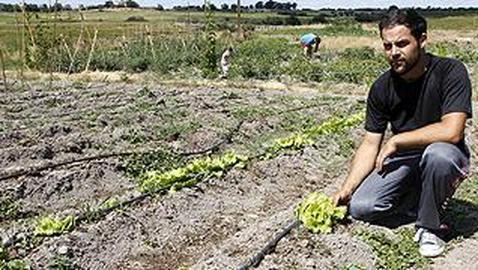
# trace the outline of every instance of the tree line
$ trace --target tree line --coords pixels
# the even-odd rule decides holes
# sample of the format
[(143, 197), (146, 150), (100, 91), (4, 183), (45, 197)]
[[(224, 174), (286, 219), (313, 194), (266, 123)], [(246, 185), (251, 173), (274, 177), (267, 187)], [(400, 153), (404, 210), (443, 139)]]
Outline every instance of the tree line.
[[(25, 11), (30, 12), (46, 12), (61, 11), (65, 11), (74, 10), (70, 4), (62, 4), (58, 2), (51, 5), (45, 4), (33, 4), (25, 3), (23, 7)], [(140, 8), (141, 6), (136, 2), (132, 0), (128, 0), (120, 1), (116, 5), (113, 1), (109, 0), (102, 4), (94, 5), (90, 5), (86, 6), (82, 4), (79, 5), (78, 8), (84, 10), (96, 9), (111, 8), (119, 8), (123, 7), (130, 8)], [(5, 12), (22, 12), (22, 4), (8, 4), (0, 3), (0, 11)]]
[[(314, 17), (316, 22), (326, 22), (328, 17), (351, 17), (360, 22), (377, 22), (389, 7), (379, 8), (345, 9), (343, 8), (333, 9), (329, 8), (313, 9), (304, 8), (298, 9), (298, 4), (294, 2), (283, 3), (272, 0), (260, 1), (250, 5), (240, 6), (241, 11), (246, 12), (273, 12), (284, 15), (291, 15), (291, 20), (294, 24), (298, 23), (295, 16)], [(436, 8), (430, 6), (426, 8), (415, 8), (419, 13), (427, 17), (438, 17), (462, 15), (478, 15), (478, 7), (462, 8)], [(138, 3), (133, 0), (124, 0), (118, 1), (107, 0), (104, 4), (92, 5), (85, 6), (81, 4), (77, 7), (82, 10), (106, 9), (111, 8), (142, 8)], [(52, 5), (42, 4), (31, 4), (25, 3), (23, 9), (28, 12), (41, 12), (64, 11), (73, 10), (72, 6), (68, 4), (63, 5), (58, 2)], [(210, 10), (220, 12), (236, 12), (239, 7), (235, 4), (228, 4), (224, 3), (218, 6), (211, 4), (209, 6)], [(23, 7), (19, 4), (6, 4), (0, 3), (0, 12), (21, 12)], [(172, 10), (179, 11), (204, 11), (204, 5), (194, 5), (184, 6), (178, 5), (172, 7)], [(163, 5), (159, 4), (153, 9), (160, 10), (164, 10)], [(282, 23), (288, 24), (287, 21)]]

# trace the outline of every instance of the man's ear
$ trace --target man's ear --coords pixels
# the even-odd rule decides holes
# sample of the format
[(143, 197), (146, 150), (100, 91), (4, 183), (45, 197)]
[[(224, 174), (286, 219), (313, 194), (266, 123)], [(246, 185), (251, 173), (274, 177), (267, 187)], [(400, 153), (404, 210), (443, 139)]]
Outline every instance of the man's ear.
[(422, 34), (419, 40), (420, 46), (423, 50), (424, 49), (427, 43), (427, 35), (426, 33), (422, 33)]

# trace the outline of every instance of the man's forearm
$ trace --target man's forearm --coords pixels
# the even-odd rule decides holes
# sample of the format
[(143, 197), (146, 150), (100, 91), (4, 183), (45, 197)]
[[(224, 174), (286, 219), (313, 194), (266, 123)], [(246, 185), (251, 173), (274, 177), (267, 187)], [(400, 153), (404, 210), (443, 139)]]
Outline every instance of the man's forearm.
[(379, 148), (374, 145), (369, 145), (366, 143), (362, 143), (353, 159), (351, 166), (350, 171), (346, 180), (342, 186), (342, 190), (345, 190), (351, 193), (355, 190), (370, 172), (374, 169), (375, 161)]
[(415, 130), (398, 134), (392, 137), (391, 140), (393, 140), (398, 150), (406, 150), (426, 147), (428, 145), (437, 142), (446, 142), (455, 144), (459, 142), (463, 137), (464, 124), (457, 123), (453, 125), (443, 121), (437, 123), (431, 124)]

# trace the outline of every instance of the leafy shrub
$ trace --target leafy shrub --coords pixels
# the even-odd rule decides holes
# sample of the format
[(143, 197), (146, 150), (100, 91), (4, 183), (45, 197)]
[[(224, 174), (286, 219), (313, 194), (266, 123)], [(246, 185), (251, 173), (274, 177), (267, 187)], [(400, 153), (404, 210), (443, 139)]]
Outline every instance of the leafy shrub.
[(478, 48), (471, 43), (466, 43), (462, 44), (446, 41), (435, 43), (429, 47), (429, 51), (437, 55), (444, 57), (450, 57), (455, 58), (464, 62), (471, 63), (478, 61)]
[(281, 17), (271, 16), (267, 16), (266, 18), (262, 19), (261, 23), (267, 25), (281, 25), (285, 24), (283, 19)]
[[(102, 49), (93, 54), (89, 68), (90, 70), (95, 70), (115, 71), (124, 69), (125, 63), (128, 59), (125, 59), (125, 56), (118, 50), (106, 50)], [(87, 58), (87, 53), (81, 58), (83, 59), (81, 67), (83, 70), (86, 66)]]
[(323, 77), (323, 67), (320, 63), (315, 61), (311, 61), (302, 55), (297, 55), (289, 61), (288, 64), (283, 67), (283, 73), (288, 75), (292, 78), (302, 81), (321, 81)]
[(129, 22), (146, 22), (149, 21), (144, 18), (145, 17), (140, 16), (131, 16), (129, 17), (124, 21)]
[(281, 66), (291, 58), (290, 50), (287, 44), (287, 40), (275, 38), (274, 39), (259, 38), (251, 40), (248, 40), (239, 45), (236, 55), (232, 63), (231, 72), (231, 76), (240, 77), (242, 78), (269, 79), (273, 78), (279, 75), (281, 70)]
[(321, 14), (313, 16), (310, 22), (314, 24), (324, 24), (329, 22), (326, 17), (325, 15)]
[(350, 48), (338, 53), (336, 57), (325, 64), (324, 71), (324, 80), (355, 83), (369, 83), (373, 81), (383, 72), (388, 68), (388, 66), (384, 57), (369, 47), (363, 47), (361, 48)]
[(373, 48), (369, 47), (365, 46), (367, 47), (353, 48), (347, 48), (339, 54), (340, 57), (345, 58), (348, 60), (374, 60), (380, 57)]
[(289, 25), (300, 25), (302, 24), (301, 20), (296, 16), (292, 15), (287, 17), (286, 17), (284, 21), (284, 24)]
[(154, 41), (155, 45), (156, 60), (153, 64), (153, 70), (165, 74), (177, 71), (184, 67), (197, 66), (200, 61), (201, 49), (203, 40), (198, 36), (192, 35), (181, 38), (170, 37), (168, 36), (160, 37)]

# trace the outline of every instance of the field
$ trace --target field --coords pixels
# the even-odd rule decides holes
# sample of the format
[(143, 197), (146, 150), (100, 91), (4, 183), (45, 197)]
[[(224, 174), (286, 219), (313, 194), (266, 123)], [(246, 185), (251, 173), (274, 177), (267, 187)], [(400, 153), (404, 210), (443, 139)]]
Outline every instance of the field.
[[(136, 14), (132, 12), (92, 12), (84, 14), (85, 20), (49, 23), (41, 31), (42, 17), (31, 20), (37, 34), (23, 34), (27, 42), (22, 53), (20, 33), (29, 29), (15, 30), (15, 16), (0, 15), (0, 32), (6, 65), (0, 85), (0, 269), (236, 269), (245, 264), (295, 219), (294, 210), (309, 192), (318, 191), (330, 194), (344, 181), (348, 165), (363, 133), (363, 114), (368, 86), (388, 67), (380, 52), (380, 42), (373, 25), (341, 21), (325, 25), (293, 26), (256, 26), (247, 37), (239, 37), (224, 27), (219, 30), (176, 20), (185, 14), (146, 11)], [(461, 185), (449, 206), (448, 217), (454, 227), (446, 254), (433, 260), (421, 257), (413, 240), (413, 225), (389, 229), (349, 220), (336, 226), (331, 234), (314, 234), (300, 226), (294, 227), (260, 263), (258, 269), (477, 269), (478, 179), (475, 174), (478, 136), (476, 122), (469, 121), (466, 138), (472, 151), (472, 175)], [(478, 86), (478, 30), (473, 25), (477, 17), (450, 17), (431, 20), (429, 50), (436, 54), (458, 58), (467, 65), (475, 92)], [(304, 59), (294, 37), (310, 29), (322, 33), (323, 43), (316, 59)], [(218, 79), (217, 66), (206, 66), (208, 56), (216, 60), (223, 47), (232, 44), (236, 49), (229, 79)], [(45, 45), (38, 39), (50, 40), (55, 30), (63, 33), (66, 40)], [(27, 62), (22, 56), (28, 48), (41, 51)], [(126, 18), (135, 15), (144, 17), (148, 22), (125, 22)], [(72, 60), (66, 48), (78, 51)], [(212, 32), (215, 39), (204, 39), (203, 34)], [(202, 14), (192, 14), (192, 18), (203, 19)], [(214, 14), (220, 16), (233, 18), (231, 14)], [(473, 109), (478, 110), (475, 94)], [(75, 14), (59, 14), (66, 18)]]

